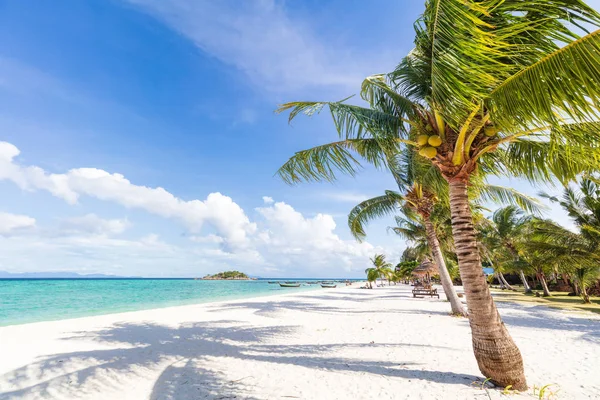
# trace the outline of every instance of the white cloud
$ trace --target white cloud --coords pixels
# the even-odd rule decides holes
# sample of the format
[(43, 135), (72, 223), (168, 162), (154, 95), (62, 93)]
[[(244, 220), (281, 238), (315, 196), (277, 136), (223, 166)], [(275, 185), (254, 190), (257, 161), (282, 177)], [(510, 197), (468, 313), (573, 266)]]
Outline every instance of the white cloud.
[(367, 242), (359, 243), (353, 240), (343, 240), (335, 233), (336, 223), (331, 215), (319, 214), (311, 218), (307, 218), (287, 204), (280, 201), (269, 207), (257, 208), (258, 212), (263, 216), (264, 229), (257, 239), (259, 243), (258, 247), (268, 260), (277, 260), (278, 264), (297, 265), (301, 264), (304, 270), (314, 273), (318, 273), (328, 269), (333, 270), (342, 268), (346, 271), (363, 271), (368, 262), (368, 257), (383, 249), (375, 247)]
[(240, 70), (258, 85), (275, 91), (292, 90), (307, 86), (334, 85), (355, 90), (365, 76), (387, 70), (396, 64), (400, 55), (390, 53), (386, 47), (377, 48), (376, 44), (369, 50), (354, 51), (347, 44), (338, 43), (334, 37), (322, 38), (305, 22), (287, 14), (284, 5), (273, 0), (243, 1), (174, 0), (127, 0), (157, 18), (190, 40), (203, 51)]
[(21, 153), (14, 145), (6, 142), (0, 142), (0, 180), (10, 180), (25, 190), (45, 190), (74, 205), (82, 194), (102, 200), (115, 202), (129, 208), (139, 208), (156, 215), (179, 220), (192, 232), (199, 232), (205, 222), (212, 225), (225, 240), (225, 245), (231, 249), (244, 247), (247, 243), (247, 236), (256, 232), (256, 225), (250, 222), (242, 209), (229, 197), (218, 193), (210, 193), (205, 201), (197, 200), (185, 201), (176, 197), (161, 187), (153, 188), (133, 184), (121, 174), (116, 173), (112, 174), (103, 170), (94, 168), (82, 168), (72, 169), (64, 174), (51, 174), (36, 166), (21, 166), (13, 160)]
[(0, 235), (4, 235), (6, 236), (30, 230), (36, 226), (36, 220), (28, 216), (22, 215), (13, 214), (4, 212), (0, 212)]
[(208, 234), (210, 235), (202, 236), (191, 236), (190, 238), (193, 242), (200, 243), (207, 243), (220, 244), (224, 242), (223, 238), (219, 236), (212, 234)]
[[(28, 191), (45, 190), (73, 205), (87, 196), (133, 208), (141, 209), (153, 214), (181, 222), (194, 235), (177, 245), (162, 242), (157, 235), (151, 234), (136, 240), (113, 238), (123, 233), (132, 225), (128, 219), (104, 219), (92, 213), (80, 217), (63, 219), (57, 227), (38, 228), (33, 217), (0, 213), (0, 233), (6, 237), (0, 241), (0, 267), (21, 266), (30, 270), (41, 265), (52, 267), (46, 260), (52, 260), (61, 266), (82, 264), (82, 273), (96, 272), (115, 273), (114, 268), (122, 265), (121, 275), (169, 276), (195, 275), (225, 268), (242, 269), (250, 273), (261, 275), (316, 276), (343, 276), (351, 271), (353, 276), (360, 276), (369, 262), (368, 257), (384, 249), (368, 244), (342, 239), (336, 232), (336, 223), (331, 215), (320, 213), (313, 217), (306, 217), (291, 206), (267, 196), (263, 197), (264, 206), (255, 209), (256, 220), (251, 221), (242, 208), (229, 197), (218, 193), (210, 193), (205, 200), (182, 200), (160, 187), (152, 188), (133, 184), (122, 175), (93, 168), (76, 168), (63, 173), (50, 173), (36, 166), (24, 166), (15, 161), (20, 152), (14, 145), (0, 141), (0, 180), (8, 180)], [(200, 234), (204, 223), (211, 225), (214, 233)], [(29, 230), (30, 235), (15, 237), (14, 232)], [(33, 251), (23, 251), (28, 244)], [(20, 250), (21, 258), (15, 261)]]
[(127, 219), (103, 219), (94, 214), (88, 214), (83, 216), (65, 219), (61, 221), (60, 228), (61, 231), (68, 234), (76, 234), (80, 233), (102, 235), (113, 235), (122, 233), (132, 225)]

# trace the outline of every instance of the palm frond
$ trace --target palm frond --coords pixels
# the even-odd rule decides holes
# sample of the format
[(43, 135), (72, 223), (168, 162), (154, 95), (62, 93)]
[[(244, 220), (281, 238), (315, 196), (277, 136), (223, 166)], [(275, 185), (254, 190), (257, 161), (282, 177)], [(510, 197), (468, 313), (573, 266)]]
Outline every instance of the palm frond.
[(549, 122), (558, 125), (566, 117), (575, 121), (586, 122), (597, 121), (600, 115), (600, 49), (600, 29), (544, 57), (536, 63), (521, 70), (497, 86), (490, 94), (488, 104), (492, 116), (498, 125), (511, 127), (517, 125), (527, 128), (534, 124), (543, 125)]
[(353, 236), (359, 241), (360, 241), (366, 237), (365, 227), (371, 220), (392, 214), (399, 209), (400, 203), (404, 200), (403, 196), (396, 192), (390, 191), (386, 191), (384, 195), (363, 201), (352, 209), (348, 217), (348, 225)]
[(399, 118), (410, 118), (417, 105), (408, 98), (403, 96), (394, 90), (387, 82), (387, 75), (380, 74), (367, 77), (363, 82), (361, 88), (361, 97), (370, 104), (371, 107), (389, 114), (397, 116)]
[(591, 146), (598, 146), (591, 140), (587, 143), (561, 143), (538, 140), (531, 140), (521, 139), (512, 142), (505, 148), (487, 154), (481, 159), (484, 167), (496, 168), (501, 167), (504, 174), (508, 173), (514, 176), (522, 177), (534, 182), (551, 182), (555, 178), (564, 183), (574, 179), (582, 173), (597, 171), (599, 163), (598, 148)]
[(496, 185), (485, 184), (477, 188), (480, 200), (485, 201), (490, 201), (498, 203), (515, 205), (527, 212), (537, 215), (541, 215), (543, 211), (546, 207), (535, 198), (520, 192), (513, 188)]
[(391, 114), (372, 108), (367, 108), (344, 103), (346, 99), (336, 102), (292, 102), (281, 105), (275, 112), (280, 113), (290, 110), (288, 121), (290, 122), (301, 113), (310, 116), (320, 113), (324, 107), (328, 107), (340, 138), (345, 139), (358, 139), (366, 137), (389, 138), (399, 137), (400, 133), (405, 130), (401, 119)]
[[(429, 74), (429, 77), (421, 76), (422, 80), (426, 79), (430, 84), (428, 100), (432, 106), (443, 114), (445, 120), (450, 121), (451, 125), (457, 127), (475, 107), (474, 99), (484, 98), (487, 88), (496, 86), (498, 79), (498, 71), (506, 68), (499, 58), (499, 47), (506, 45), (492, 33), (494, 26), (484, 18), (489, 15), (495, 2), (491, 1), (468, 2), (456, 0), (428, 0), (423, 14), (415, 25), (416, 36), (414, 49), (410, 57), (418, 59), (411, 64), (421, 65), (421, 75)], [(404, 72), (400, 70), (393, 75), (402, 82), (407, 83)]]
[(314, 181), (334, 181), (337, 177), (337, 173), (353, 176), (363, 168), (359, 160), (359, 156), (369, 163), (378, 168), (387, 168), (387, 161), (386, 152), (393, 153), (394, 142), (381, 142), (375, 139), (352, 139), (340, 141), (318, 146), (298, 152), (285, 163), (276, 173), (285, 183), (292, 184)]

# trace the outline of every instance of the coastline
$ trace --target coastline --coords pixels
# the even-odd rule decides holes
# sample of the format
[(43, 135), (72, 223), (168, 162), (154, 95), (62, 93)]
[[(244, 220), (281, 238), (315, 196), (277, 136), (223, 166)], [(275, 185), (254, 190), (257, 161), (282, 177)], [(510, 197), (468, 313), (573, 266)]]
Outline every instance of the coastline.
[[(0, 327), (0, 399), (57, 398), (105, 399), (110, 398), (231, 398), (270, 399), (288, 396), (304, 399), (376, 398), (381, 399), (421, 398), (442, 399), (488, 398), (481, 386), (482, 379), (472, 354), (467, 320), (448, 316), (448, 302), (412, 298), (409, 287), (403, 285), (359, 291), (357, 286), (330, 290), (293, 292), (258, 297), (61, 320)], [(497, 305), (512, 335), (524, 355), (530, 386), (559, 383), (561, 399), (592, 398), (600, 389), (594, 354), (600, 354), (600, 318), (588, 313), (574, 315), (543, 307), (504, 303)], [(492, 399), (502, 398), (501, 391), (489, 390)]]
[[(250, 297), (233, 297), (202, 301), (187, 304), (169, 305), (134, 310), (110, 312), (92, 315), (80, 316), (29, 322), (7, 325), (0, 325), (0, 339), (1, 337), (3, 328), (7, 328), (49, 323), (59, 323), (63, 322), (87, 319), (95, 319), (105, 317), (126, 317), (136, 313), (152, 313), (156, 311), (174, 311), (190, 311), (184, 308), (193, 308), (199, 306), (216, 306), (226, 304), (230, 304), (243, 303), (247, 301), (262, 300), (266, 299), (301, 295), (305, 293), (312, 293), (320, 289), (324, 291), (329, 289), (323, 289), (319, 287), (310, 287), (305, 289), (299, 290), (294, 292), (295, 287), (288, 290), (281, 290), (285, 293), (276, 293), (272, 294), (264, 293), (259, 293)], [(352, 287), (345, 287), (345, 289), (359, 289), (359, 285)]]
[[(23, 309), (16, 304), (10, 304), (10, 299), (15, 296), (9, 289), (2, 292), (4, 299), (9, 299), (9, 303), (5, 305), (5, 310), (0, 310), (0, 327), (27, 324), (48, 321), (56, 321), (156, 309), (189, 305), (204, 304), (221, 301), (230, 301), (257, 297), (274, 296), (282, 294), (291, 290), (280, 288), (274, 285), (269, 285), (267, 280), (230, 280), (218, 281), (210, 280), (204, 281), (191, 278), (180, 278), (156, 279), (152, 278), (134, 279), (45, 279), (19, 280), (20, 282), (30, 284), (34, 282), (44, 283), (51, 282), (69, 283), (68, 289), (60, 304), (49, 307), (46, 301), (35, 298), (29, 299), (28, 289), (21, 291), (21, 302), (26, 294), (30, 306)], [(79, 309), (72, 309), (73, 293), (69, 282), (75, 282), (79, 285), (98, 282), (111, 283), (108, 289), (122, 297), (103, 306), (95, 302), (91, 304), (81, 304), (81, 296), (78, 303)], [(175, 283), (182, 282), (195, 285), (190, 292), (189, 287), (185, 288), (176, 287), (171, 289), (171, 293), (175, 292), (175, 297), (158, 298), (153, 296), (150, 301), (134, 302), (129, 301), (130, 296), (137, 296), (136, 290), (127, 293), (121, 289), (113, 288), (112, 283), (126, 283), (129, 281), (146, 283), (156, 281), (161, 282), (160, 287), (145, 289), (150, 291), (158, 290), (161, 295), (167, 293), (162, 282)], [(46, 294), (54, 304), (60, 295), (53, 290)], [(294, 289), (299, 292), (316, 290), (321, 288), (309, 286)], [(92, 287), (79, 292), (83, 297), (95, 291)], [(33, 305), (44, 304), (46, 308), (42, 310), (32, 309)], [(181, 297), (182, 289), (188, 289), (188, 297)], [(104, 297), (109, 297), (103, 288), (99, 293)], [(196, 287), (202, 283), (212, 285), (209, 287)], [(234, 287), (222, 285), (232, 285), (242, 284)]]

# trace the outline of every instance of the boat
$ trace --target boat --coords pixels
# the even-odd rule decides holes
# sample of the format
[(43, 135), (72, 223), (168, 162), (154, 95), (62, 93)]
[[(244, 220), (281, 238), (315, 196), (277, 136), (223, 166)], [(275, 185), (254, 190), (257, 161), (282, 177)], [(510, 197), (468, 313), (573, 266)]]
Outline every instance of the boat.
[(301, 284), (299, 283), (283, 283), (279, 282), (280, 287), (300, 287)]
[(278, 283), (278, 281), (268, 281), (268, 284), (274, 284)]
[(321, 286), (323, 288), (336, 288), (337, 286), (336, 284), (332, 283), (322, 283)]
[(293, 281), (286, 281), (283, 283), (288, 284), (299, 284), (299, 282)]
[(319, 284), (319, 282), (317, 281), (307, 281), (309, 282), (305, 282), (310, 285)]

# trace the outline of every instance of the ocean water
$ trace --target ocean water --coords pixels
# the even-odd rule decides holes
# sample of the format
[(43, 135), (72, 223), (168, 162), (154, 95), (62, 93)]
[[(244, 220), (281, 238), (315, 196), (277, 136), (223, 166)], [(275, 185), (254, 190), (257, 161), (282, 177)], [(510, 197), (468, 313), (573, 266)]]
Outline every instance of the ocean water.
[(243, 281), (207, 281), (188, 279), (22, 279), (0, 280), (0, 326), (42, 321), (55, 320), (156, 308), (271, 295), (310, 290), (326, 290), (317, 285), (303, 285), (299, 288), (282, 288), (275, 284), (270, 284), (265, 280)]

